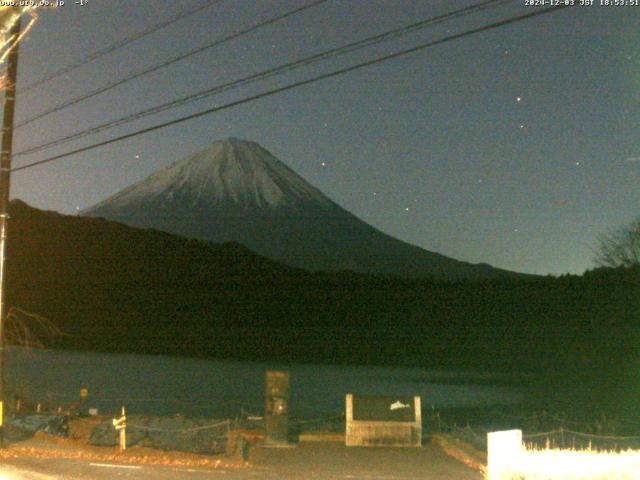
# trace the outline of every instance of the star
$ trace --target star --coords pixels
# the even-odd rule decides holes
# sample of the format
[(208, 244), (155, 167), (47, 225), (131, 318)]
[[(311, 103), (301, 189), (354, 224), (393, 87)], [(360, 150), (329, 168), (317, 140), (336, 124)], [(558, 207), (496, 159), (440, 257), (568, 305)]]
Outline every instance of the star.
[(136, 154), (135, 157), (135, 159), (140, 159), (140, 155), (138, 154)]
[(326, 163), (325, 162), (321, 162), (321, 166), (324, 167), (326, 166)]
[(578, 161), (576, 161), (575, 164), (576, 166), (580, 166), (580, 162)]
[(519, 128), (522, 129), (524, 129), (524, 124), (520, 124)]
[(377, 192), (373, 192), (373, 196), (377, 196)]
[(406, 211), (408, 212), (410, 210), (409, 207), (406, 207), (405, 210)]
[(523, 97), (518, 96), (517, 98), (516, 96), (516, 102), (519, 102), (517, 103), (521, 102), (522, 98)]

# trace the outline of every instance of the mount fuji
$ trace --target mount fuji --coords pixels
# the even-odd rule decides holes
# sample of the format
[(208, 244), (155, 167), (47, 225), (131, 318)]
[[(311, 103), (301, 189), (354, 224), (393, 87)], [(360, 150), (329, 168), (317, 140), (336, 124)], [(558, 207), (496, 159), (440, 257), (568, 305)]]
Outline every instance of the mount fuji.
[(506, 277), (519, 274), (494, 268), (486, 264), (472, 264), (460, 261), (405, 243), (378, 230), (336, 204), (257, 143), (230, 138), (214, 143), (200, 152), (176, 162), (82, 212), (84, 216), (100, 217), (137, 227), (150, 228), (217, 243), (231, 241), (239, 243), (262, 255), (287, 265), (317, 271), (351, 270), (355, 272), (420, 277), (431, 276), (445, 279)]

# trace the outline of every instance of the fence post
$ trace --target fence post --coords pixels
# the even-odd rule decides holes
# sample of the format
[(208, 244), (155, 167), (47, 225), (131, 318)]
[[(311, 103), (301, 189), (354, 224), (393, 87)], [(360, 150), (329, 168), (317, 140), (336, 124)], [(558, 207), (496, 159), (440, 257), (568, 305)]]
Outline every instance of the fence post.
[(121, 416), (118, 420), (114, 418), (112, 422), (114, 427), (119, 433), (119, 444), (120, 452), (126, 451), (126, 421), (125, 408), (123, 405), (121, 408)]
[(523, 449), (522, 440), (522, 430), (510, 430), (508, 431), (491, 432), (487, 433), (487, 480), (498, 480), (511, 478), (506, 476), (513, 465), (518, 463), (520, 457)]
[[(123, 452), (126, 450), (126, 422), (121, 429), (120, 432), (120, 451)], [(121, 418), (126, 418), (125, 415), (125, 408), (126, 407), (122, 406), (121, 413)]]

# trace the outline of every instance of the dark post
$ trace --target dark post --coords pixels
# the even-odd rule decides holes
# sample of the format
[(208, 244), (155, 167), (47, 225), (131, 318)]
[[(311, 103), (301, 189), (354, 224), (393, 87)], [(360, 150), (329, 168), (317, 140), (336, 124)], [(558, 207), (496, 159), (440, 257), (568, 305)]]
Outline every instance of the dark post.
[(287, 444), (288, 440), (288, 421), (289, 399), (289, 373), (280, 371), (266, 371), (265, 400), (265, 444), (277, 445)]
[[(4, 358), (5, 354), (4, 323), (6, 319), (7, 311), (5, 290), (6, 276), (6, 267), (5, 263), (7, 231), (7, 224), (9, 212), (10, 180), (12, 153), (13, 131), (18, 60), (18, 43), (15, 43), (8, 56), (7, 73), (2, 134), (2, 142), (0, 156), (0, 446), (4, 446), (4, 395), (5, 385)], [(21, 21), (19, 16), (11, 29), (10, 34), (13, 39), (18, 39), (21, 28)]]

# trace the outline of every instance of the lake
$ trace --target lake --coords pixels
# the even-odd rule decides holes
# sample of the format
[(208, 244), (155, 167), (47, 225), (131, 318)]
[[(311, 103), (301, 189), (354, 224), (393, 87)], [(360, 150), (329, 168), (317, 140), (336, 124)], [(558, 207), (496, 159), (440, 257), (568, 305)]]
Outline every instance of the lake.
[(289, 371), (291, 387), (290, 412), (293, 418), (311, 419), (343, 412), (346, 393), (374, 395), (421, 395), (423, 409), (493, 406), (517, 403), (524, 396), (521, 389), (505, 385), (497, 374), (412, 367), (352, 366), (235, 361), (127, 354), (113, 354), (24, 349), (10, 346), (6, 353), (6, 387), (34, 403), (40, 402), (53, 408), (79, 399), (80, 388), (89, 390), (88, 406), (97, 407), (101, 413), (115, 413), (121, 404), (126, 405), (128, 414), (199, 416), (213, 418), (233, 418), (241, 412), (262, 415), (265, 371), (270, 369)]

